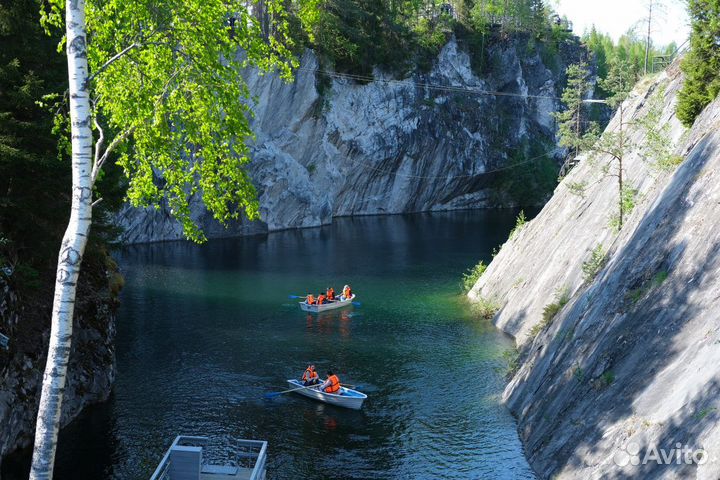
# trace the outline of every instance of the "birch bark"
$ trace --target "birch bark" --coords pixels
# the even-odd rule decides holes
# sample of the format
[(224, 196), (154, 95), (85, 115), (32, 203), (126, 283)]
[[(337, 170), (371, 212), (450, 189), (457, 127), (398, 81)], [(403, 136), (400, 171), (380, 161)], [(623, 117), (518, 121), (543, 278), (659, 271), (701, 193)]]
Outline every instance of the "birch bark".
[(72, 155), (72, 199), (70, 219), (59, 251), (48, 354), (39, 406), (30, 479), (35, 480), (52, 478), (55, 455), (71, 344), (77, 281), (91, 223), (92, 211), (92, 146), (91, 113), (88, 88), (88, 66), (86, 45), (85, 0), (66, 0), (66, 9), (67, 61), (68, 61)]

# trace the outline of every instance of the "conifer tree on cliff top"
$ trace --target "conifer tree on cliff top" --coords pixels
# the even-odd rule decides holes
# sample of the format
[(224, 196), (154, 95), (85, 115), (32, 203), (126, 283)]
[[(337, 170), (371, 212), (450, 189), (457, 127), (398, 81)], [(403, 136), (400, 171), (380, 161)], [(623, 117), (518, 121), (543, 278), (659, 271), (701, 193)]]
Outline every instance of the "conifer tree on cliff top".
[(678, 95), (677, 115), (685, 126), (691, 126), (704, 107), (714, 100), (720, 93), (720, 0), (688, 0), (688, 7), (691, 23), (690, 50), (684, 59), (681, 66), (685, 76), (685, 83)]

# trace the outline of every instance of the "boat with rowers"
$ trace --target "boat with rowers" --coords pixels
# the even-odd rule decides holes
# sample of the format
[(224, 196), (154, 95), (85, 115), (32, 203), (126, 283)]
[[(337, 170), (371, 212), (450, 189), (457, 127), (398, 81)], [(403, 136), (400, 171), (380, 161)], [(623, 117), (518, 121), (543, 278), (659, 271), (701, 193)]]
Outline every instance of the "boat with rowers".
[(352, 294), (352, 297), (346, 298), (343, 296), (339, 297), (335, 300), (327, 300), (321, 304), (308, 304), (307, 300), (299, 302), (300, 308), (304, 311), (313, 313), (317, 313), (340, 308), (348, 306), (352, 304), (355, 298), (355, 294)]
[(329, 393), (318, 390), (319, 384), (305, 387), (301, 381), (296, 379), (286, 380), (291, 387), (297, 387), (293, 392), (319, 401), (340, 407), (356, 410), (360, 410), (364, 401), (368, 398), (366, 394), (346, 387), (340, 387), (340, 393)]

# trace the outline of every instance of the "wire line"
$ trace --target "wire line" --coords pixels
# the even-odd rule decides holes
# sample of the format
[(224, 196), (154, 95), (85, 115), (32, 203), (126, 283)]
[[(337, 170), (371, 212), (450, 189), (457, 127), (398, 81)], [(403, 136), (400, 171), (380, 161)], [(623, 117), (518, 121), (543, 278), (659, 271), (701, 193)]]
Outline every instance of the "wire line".
[(561, 100), (561, 97), (546, 95), (534, 95), (495, 91), (483, 90), (457, 86), (417, 82), (407, 80), (383, 79), (365, 75), (334, 72), (317, 68), (299, 67), (297, 71), (304, 71), (314, 73), (320, 73), (334, 78), (374, 82), (404, 86), (415, 86), (434, 90), (490, 96), (515, 97), (526, 99)]

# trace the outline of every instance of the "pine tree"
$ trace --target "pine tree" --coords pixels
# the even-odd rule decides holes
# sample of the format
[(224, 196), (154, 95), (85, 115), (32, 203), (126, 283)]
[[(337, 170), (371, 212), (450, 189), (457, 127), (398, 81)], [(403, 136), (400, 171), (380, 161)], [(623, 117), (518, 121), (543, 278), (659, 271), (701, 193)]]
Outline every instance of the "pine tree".
[(597, 137), (597, 126), (592, 122), (585, 120), (583, 116), (583, 100), (590, 88), (588, 65), (584, 62), (570, 65), (567, 69), (567, 86), (562, 93), (561, 100), (564, 106), (564, 110), (553, 115), (557, 121), (560, 139), (559, 144), (574, 151), (575, 155), (590, 146)]
[(689, 0), (688, 5), (692, 29), (690, 39), (690, 51), (682, 62), (682, 69), (686, 76), (685, 83), (678, 96), (677, 115), (684, 125), (691, 126), (704, 107), (716, 98), (720, 92), (720, 0)]
[(614, 108), (618, 106), (627, 96), (637, 81), (637, 77), (633, 67), (629, 61), (621, 59), (615, 59), (610, 64), (606, 78), (599, 80), (599, 85), (607, 95), (607, 101), (610, 106)]

